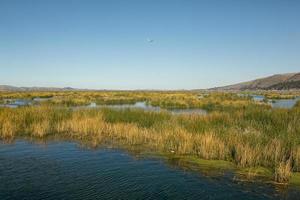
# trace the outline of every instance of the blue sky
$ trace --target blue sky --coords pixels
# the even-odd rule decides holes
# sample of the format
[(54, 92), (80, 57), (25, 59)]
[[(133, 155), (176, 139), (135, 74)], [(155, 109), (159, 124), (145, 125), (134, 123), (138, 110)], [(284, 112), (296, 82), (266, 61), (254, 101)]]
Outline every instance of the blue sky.
[[(278, 73), (300, 72), (300, 1), (296, 0), (135, 0), (41, 0), (0, 0), (0, 84), (6, 84), (18, 86), (40, 86), (69, 87), (104, 89), (184, 89), (205, 88), (224, 85), (257, 78)], [(148, 38), (155, 40), (149, 43)]]

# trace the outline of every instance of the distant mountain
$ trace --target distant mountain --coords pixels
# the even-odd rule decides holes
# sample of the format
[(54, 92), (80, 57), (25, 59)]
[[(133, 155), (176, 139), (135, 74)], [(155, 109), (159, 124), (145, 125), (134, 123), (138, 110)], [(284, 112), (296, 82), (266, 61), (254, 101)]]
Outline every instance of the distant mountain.
[(281, 90), (296, 89), (300, 89), (300, 73), (288, 73), (286, 74), (278, 74), (271, 76), (254, 80), (246, 82), (239, 83), (237, 84), (220, 87), (212, 88), (212, 90), (256, 90), (260, 89), (267, 90)]
[[(260, 90), (258, 89), (267, 90), (283, 90), (296, 89), (300, 90), (300, 72), (296, 73), (294, 73), (278, 74), (267, 77), (254, 80), (226, 86), (220, 87), (211, 88), (210, 90)], [(87, 89), (79, 89), (68, 87), (61, 88), (51, 87), (18, 87), (7, 85), (0, 85), (0, 91), (74, 91), (89, 90)], [(102, 90), (100, 91), (104, 91), (106, 90)]]
[(74, 88), (68, 87), (63, 88), (49, 87), (18, 87), (6, 85), (0, 85), (0, 91), (17, 91), (15, 92), (20, 91), (72, 91), (79, 90)]
[(300, 89), (300, 81), (290, 81), (288, 82), (284, 82), (273, 85), (266, 89), (282, 90), (295, 89)]
[(19, 91), (20, 89), (20, 88), (12, 86), (6, 85), (0, 85), (0, 91)]

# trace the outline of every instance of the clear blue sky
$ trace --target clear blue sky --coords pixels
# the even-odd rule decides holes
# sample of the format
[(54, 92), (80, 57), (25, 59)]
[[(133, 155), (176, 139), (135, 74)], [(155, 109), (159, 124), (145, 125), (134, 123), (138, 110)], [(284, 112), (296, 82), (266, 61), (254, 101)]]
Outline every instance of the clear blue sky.
[[(6, 84), (18, 86), (45, 86), (108, 89), (182, 89), (205, 88), (229, 84), (274, 74), (300, 71), (300, 0), (160, 0), (59, 0), (0, 0), (0, 84)], [(153, 38), (153, 42), (148, 41)]]

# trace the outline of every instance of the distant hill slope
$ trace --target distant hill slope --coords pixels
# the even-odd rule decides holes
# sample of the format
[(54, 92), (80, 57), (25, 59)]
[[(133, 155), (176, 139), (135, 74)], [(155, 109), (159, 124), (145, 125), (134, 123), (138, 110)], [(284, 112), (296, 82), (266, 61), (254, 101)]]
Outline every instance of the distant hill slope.
[[(256, 90), (260, 89), (269, 90), (281, 90), (296, 89), (300, 89), (300, 72), (296, 73), (278, 74), (275, 75), (250, 81), (226, 86), (222, 87), (217, 87), (209, 89), (211, 90)], [(0, 91), (68, 91), (89, 90), (87, 89), (79, 89), (68, 87), (63, 88), (47, 87), (18, 87), (7, 85), (0, 85)]]
[(248, 90), (267, 89), (265, 90), (272, 89), (282, 90), (285, 89), (300, 89), (300, 73), (289, 73), (285, 74), (278, 74), (271, 76), (254, 80), (252, 81), (244, 82), (232, 85), (222, 87), (212, 88), (212, 90)]
[(79, 90), (74, 88), (69, 87), (63, 88), (47, 87), (18, 87), (6, 85), (0, 85), (0, 91), (17, 91), (15, 92), (20, 91), (20, 92), (23, 91), (70, 91)]
[(17, 87), (5, 85), (0, 85), (0, 91), (19, 91), (19, 88)]
[(300, 81), (287, 81), (289, 82), (284, 82), (273, 85), (267, 88), (268, 89), (282, 90), (295, 89), (300, 89)]

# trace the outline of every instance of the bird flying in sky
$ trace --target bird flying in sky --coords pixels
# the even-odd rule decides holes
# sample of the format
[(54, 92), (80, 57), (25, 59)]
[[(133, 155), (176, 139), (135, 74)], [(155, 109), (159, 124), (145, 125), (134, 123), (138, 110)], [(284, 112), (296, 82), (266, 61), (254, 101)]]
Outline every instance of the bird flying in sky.
[(153, 39), (147, 38), (147, 42), (149, 43), (153, 43), (155, 41)]

